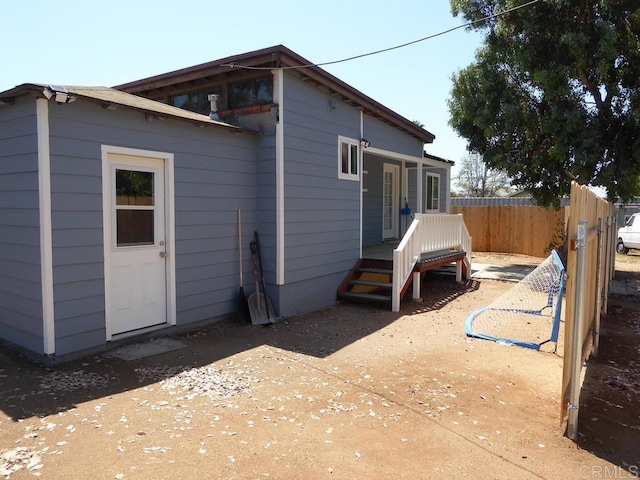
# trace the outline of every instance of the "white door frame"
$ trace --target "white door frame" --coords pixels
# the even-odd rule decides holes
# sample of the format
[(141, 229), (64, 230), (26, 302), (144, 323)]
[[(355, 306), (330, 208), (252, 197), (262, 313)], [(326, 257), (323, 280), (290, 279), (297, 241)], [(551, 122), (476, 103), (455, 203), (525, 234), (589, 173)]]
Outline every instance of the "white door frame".
[[(429, 214), (435, 214), (440, 213), (441, 209), (440, 200), (439, 200), (441, 189), (441, 175), (438, 173), (426, 171), (425, 173), (424, 186), (425, 184), (424, 192), (423, 205), (422, 212)], [(430, 177), (438, 179), (438, 209), (429, 209), (428, 206), (429, 200), (428, 196), (429, 190), (428, 186)]]
[[(385, 176), (388, 171), (392, 174), (392, 196), (391, 215), (392, 225), (391, 229), (386, 230), (384, 226), (384, 200), (383, 203), (383, 226), (382, 237), (383, 241), (387, 239), (393, 238), (397, 239), (399, 235), (399, 203), (398, 195), (400, 166), (396, 164), (383, 163), (383, 198), (384, 196), (384, 188)], [(392, 234), (388, 236), (388, 232), (392, 232)]]
[[(111, 208), (110, 201), (111, 197), (110, 156), (117, 154), (137, 157), (159, 159), (164, 160), (164, 183), (165, 239), (165, 251), (167, 255), (165, 260), (166, 286), (166, 301), (167, 321), (163, 324), (149, 329), (161, 328), (176, 324), (176, 295), (175, 272), (175, 213), (174, 190), (174, 155), (170, 153), (136, 149), (107, 145), (102, 145), (102, 183), (103, 205), (103, 235), (105, 290), (105, 320), (106, 340), (110, 341), (115, 335), (119, 338), (127, 335), (126, 333), (118, 335), (113, 330), (111, 319), (111, 311), (112, 302), (110, 257), (113, 229), (111, 219)], [(133, 334), (139, 334), (148, 329), (134, 331)]]

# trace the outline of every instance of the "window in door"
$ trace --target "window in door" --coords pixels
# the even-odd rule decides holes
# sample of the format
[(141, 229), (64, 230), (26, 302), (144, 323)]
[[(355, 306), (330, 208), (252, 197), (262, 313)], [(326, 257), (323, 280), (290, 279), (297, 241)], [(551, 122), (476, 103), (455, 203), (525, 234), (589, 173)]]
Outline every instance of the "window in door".
[(383, 240), (397, 238), (399, 230), (398, 225), (399, 208), (398, 201), (398, 188), (399, 166), (385, 163), (383, 167), (383, 185), (382, 190), (383, 212)]
[(439, 200), (440, 198), (440, 176), (437, 174), (427, 173), (427, 186), (425, 194), (425, 212), (430, 213), (438, 213), (440, 210)]
[(115, 173), (116, 205), (116, 239), (118, 247), (125, 247), (141, 245), (153, 245), (155, 241), (154, 236), (154, 215), (155, 211), (154, 190), (154, 172), (130, 170), (116, 168)]

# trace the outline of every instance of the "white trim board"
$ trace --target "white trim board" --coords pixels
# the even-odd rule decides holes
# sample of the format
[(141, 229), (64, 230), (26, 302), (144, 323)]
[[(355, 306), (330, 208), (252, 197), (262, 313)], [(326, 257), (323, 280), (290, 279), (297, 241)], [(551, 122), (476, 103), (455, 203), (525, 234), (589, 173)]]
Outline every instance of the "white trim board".
[(374, 147), (366, 147), (365, 153), (395, 160), (416, 163), (422, 165), (440, 168), (445, 168), (445, 164), (441, 162), (423, 157), (409, 155), (396, 152)]
[[(364, 198), (364, 194), (367, 190), (364, 187), (364, 175), (369, 172), (364, 171), (364, 148), (362, 148), (362, 142), (360, 142), (359, 149), (359, 159), (358, 166), (360, 175), (359, 176), (359, 228), (359, 258), (362, 258), (363, 254), (363, 234), (364, 229), (363, 220)], [(364, 139), (364, 114), (363, 110), (360, 110), (360, 139)]]
[(285, 212), (285, 203), (284, 157), (284, 73), (283, 69), (277, 69), (272, 71), (274, 78), (274, 101), (278, 106), (278, 116), (276, 124), (276, 285), (285, 285), (285, 230), (284, 226)]
[(45, 355), (55, 355), (55, 318), (53, 288), (53, 264), (51, 196), (51, 176), (49, 132), (49, 116), (48, 101), (44, 99), (36, 99), (38, 158), (39, 206), (40, 248), (40, 257), (42, 300), (43, 328), (43, 350)]
[(402, 202), (399, 197), (401, 165), (383, 162), (383, 198), (385, 194), (384, 186), (386, 183), (386, 173), (390, 172), (392, 176), (392, 190), (391, 199), (392, 205), (391, 214), (392, 226), (388, 231), (391, 235), (385, 235), (386, 233), (384, 226), (384, 222), (385, 218), (384, 213), (384, 199), (383, 202), (383, 209), (382, 216), (383, 222), (382, 237), (382, 241), (394, 238), (402, 238), (399, 234), (400, 224), (399, 212), (401, 207), (399, 207), (398, 202)]

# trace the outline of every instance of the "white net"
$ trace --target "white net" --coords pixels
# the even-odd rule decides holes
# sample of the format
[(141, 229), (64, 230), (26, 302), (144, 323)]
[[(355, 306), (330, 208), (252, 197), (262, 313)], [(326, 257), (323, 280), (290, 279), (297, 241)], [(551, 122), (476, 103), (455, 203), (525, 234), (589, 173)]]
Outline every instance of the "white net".
[(562, 296), (564, 287), (564, 268), (556, 252), (552, 253), (547, 259), (508, 291), (489, 305), (471, 314), (467, 320), (466, 332), (469, 336), (516, 344), (527, 347), (539, 349), (541, 345), (549, 341), (557, 342), (558, 330), (560, 320)]

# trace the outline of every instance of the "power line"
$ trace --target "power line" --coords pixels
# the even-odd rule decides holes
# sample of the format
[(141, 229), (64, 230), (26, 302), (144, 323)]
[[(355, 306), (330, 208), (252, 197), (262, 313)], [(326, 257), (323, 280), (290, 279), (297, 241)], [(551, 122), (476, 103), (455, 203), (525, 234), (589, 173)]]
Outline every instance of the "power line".
[[(395, 50), (432, 39), (444, 35), (461, 28), (465, 28), (491, 19), (499, 17), (512, 12), (532, 5), (543, 0), (532, 0), (524, 4), (493, 14), (489, 15), (477, 20), (453, 27), (443, 31), (412, 41), (402, 44), (358, 55), (345, 58), (338, 60), (312, 64), (284, 67), (279, 67), (285, 70), (290, 70), (317, 67), (336, 64), (354, 60)], [(246, 66), (234, 64), (222, 64), (223, 67), (238, 68), (250, 70), (272, 70), (272, 67), (260, 67)]]

